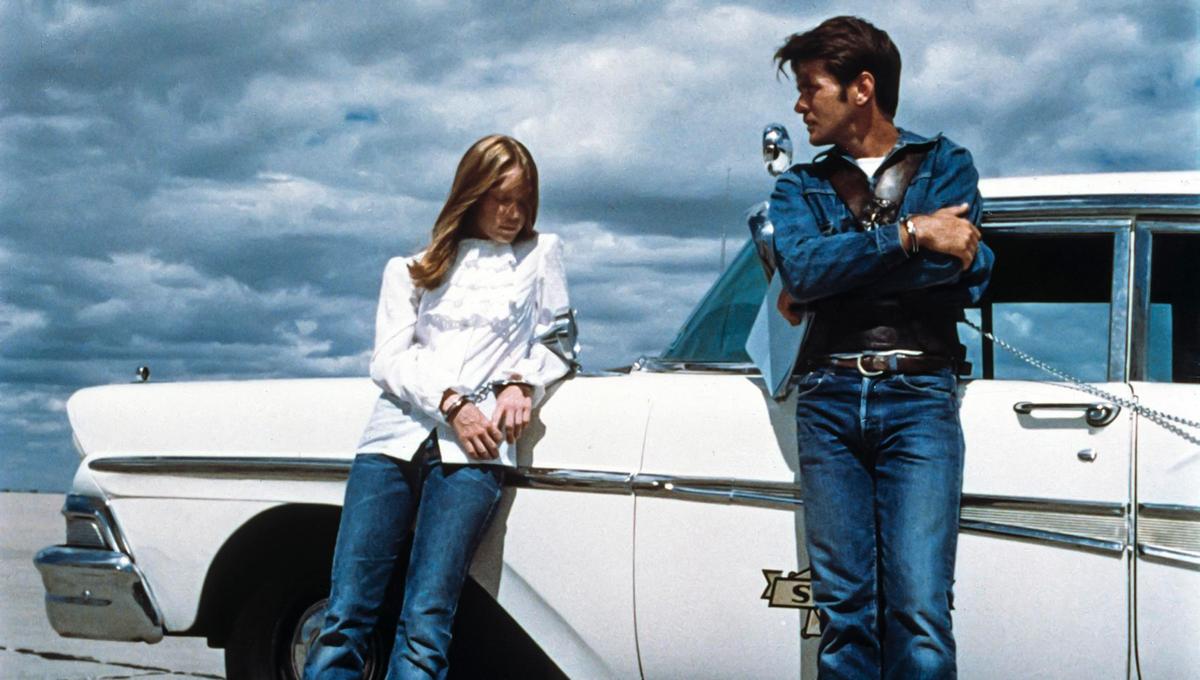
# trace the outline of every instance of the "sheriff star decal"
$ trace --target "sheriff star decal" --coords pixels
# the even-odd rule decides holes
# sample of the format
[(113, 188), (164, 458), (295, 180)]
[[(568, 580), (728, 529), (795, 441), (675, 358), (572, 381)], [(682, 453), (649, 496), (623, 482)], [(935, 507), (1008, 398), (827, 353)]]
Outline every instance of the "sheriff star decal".
[(802, 638), (820, 637), (820, 623), (813, 599), (811, 569), (805, 569), (799, 572), (792, 572), (785, 576), (783, 571), (763, 569), (763, 574), (767, 581), (767, 586), (760, 598), (767, 600), (769, 607), (794, 608), (807, 610), (801, 633)]

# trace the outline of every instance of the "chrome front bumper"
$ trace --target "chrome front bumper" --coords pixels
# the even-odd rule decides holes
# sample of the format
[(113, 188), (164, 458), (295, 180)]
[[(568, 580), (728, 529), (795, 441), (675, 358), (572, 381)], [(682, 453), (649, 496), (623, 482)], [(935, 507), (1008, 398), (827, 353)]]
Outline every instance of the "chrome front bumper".
[(62, 545), (45, 548), (35, 556), (34, 563), (41, 575), (46, 592), (45, 602), (48, 619), (55, 631), (62, 636), (109, 640), (157, 642), (163, 638), (162, 616), (141, 571), (124, 549), (125, 543), (105, 502), (91, 496), (69, 495), (63, 511), (68, 523), (68, 541), (81, 537), (84, 545)]

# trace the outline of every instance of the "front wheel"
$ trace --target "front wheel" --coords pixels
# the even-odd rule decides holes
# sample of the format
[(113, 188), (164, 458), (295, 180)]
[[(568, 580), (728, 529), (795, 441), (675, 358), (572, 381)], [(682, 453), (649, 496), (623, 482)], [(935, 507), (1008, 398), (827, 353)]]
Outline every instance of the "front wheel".
[[(328, 583), (308, 582), (300, 583), (264, 584), (244, 605), (235, 619), (225, 650), (226, 673), (229, 680), (300, 680), (308, 652), (315, 642), (324, 619), (328, 590)], [(369, 680), (381, 680), (386, 672), (386, 664), (380, 657), (380, 645), (377, 639), (369, 648), (363, 677)]]

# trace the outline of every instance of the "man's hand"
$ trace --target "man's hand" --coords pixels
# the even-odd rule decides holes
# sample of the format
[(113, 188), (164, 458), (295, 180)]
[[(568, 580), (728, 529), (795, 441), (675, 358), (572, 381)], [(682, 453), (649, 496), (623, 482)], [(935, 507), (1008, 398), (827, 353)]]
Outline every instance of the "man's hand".
[[(958, 258), (962, 263), (962, 270), (968, 269), (973, 261), (978, 249), (981, 233), (975, 225), (965, 218), (970, 209), (967, 203), (940, 209), (930, 215), (919, 215), (911, 217), (916, 231), (917, 241), (920, 248), (942, 253)], [(901, 230), (902, 244), (909, 248), (909, 235), (902, 223)]]
[[(502, 438), (502, 434), (496, 426), (486, 418), (474, 403), (467, 402), (459, 408), (450, 422), (459, 442), (469, 457), (480, 459), (496, 459), (498, 455), (498, 445)], [(442, 407), (443, 411), (458, 396), (448, 389), (444, 395)]]
[(514, 443), (521, 435), (530, 422), (532, 405), (531, 389), (518, 385), (507, 385), (497, 396), (497, 404), (493, 415), (491, 424), (502, 431), (507, 442)]
[(777, 309), (782, 316), (793, 326), (798, 325), (802, 320), (800, 313), (803, 307), (796, 301), (785, 291), (781, 291), (777, 301)]

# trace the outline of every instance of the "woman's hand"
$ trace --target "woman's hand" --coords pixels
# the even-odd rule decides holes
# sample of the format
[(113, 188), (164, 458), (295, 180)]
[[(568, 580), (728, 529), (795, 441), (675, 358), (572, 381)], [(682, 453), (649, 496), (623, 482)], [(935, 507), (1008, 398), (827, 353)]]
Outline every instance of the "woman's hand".
[[(474, 403), (466, 402), (454, 413), (450, 421), (459, 442), (470, 457), (480, 459), (498, 459), (498, 445), (502, 438), (500, 430), (488, 420)], [(451, 404), (457, 395), (448, 389), (444, 395), (442, 407), (444, 412), (447, 405)]]
[(530, 422), (532, 406), (531, 388), (513, 384), (506, 386), (497, 396), (497, 404), (491, 422), (493, 426), (501, 429), (506, 440), (510, 444), (515, 442), (521, 435)]

